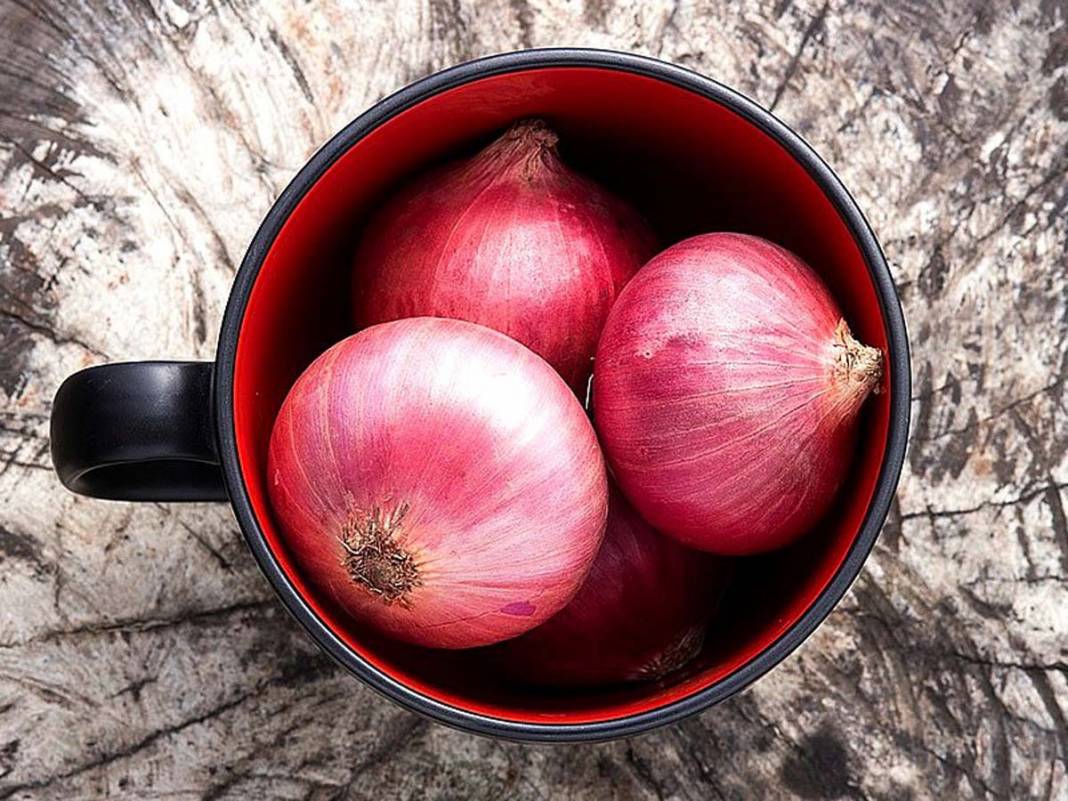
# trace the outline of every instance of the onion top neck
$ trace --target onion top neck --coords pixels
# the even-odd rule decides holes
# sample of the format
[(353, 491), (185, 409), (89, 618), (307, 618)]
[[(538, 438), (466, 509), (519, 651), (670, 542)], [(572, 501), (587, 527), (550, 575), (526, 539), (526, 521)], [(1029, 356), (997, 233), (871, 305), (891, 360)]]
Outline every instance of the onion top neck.
[(856, 410), (870, 393), (878, 394), (883, 372), (883, 354), (879, 349), (862, 344), (853, 336), (849, 327), (844, 319), (840, 319), (834, 331), (832, 377), (840, 398), (840, 404), (851, 412)]
[(640, 668), (632, 678), (638, 680), (654, 680), (663, 678), (680, 669), (692, 661), (700, 652), (705, 640), (705, 625), (701, 624), (686, 630)]
[(532, 184), (546, 169), (555, 170), (559, 165), (557, 150), (558, 136), (544, 121), (537, 119), (530, 119), (517, 122), (485, 149), (474, 161), (495, 166), (502, 174), (510, 168), (518, 170), (523, 179)]
[(351, 515), (343, 527), (339, 540), (344, 549), (343, 564), (350, 578), (388, 606), (396, 603), (408, 609), (411, 591), (422, 583), (414, 556), (399, 544), (401, 525), (409, 509), (408, 503), (402, 503), (389, 514), (376, 507), (368, 513), (356, 512)]

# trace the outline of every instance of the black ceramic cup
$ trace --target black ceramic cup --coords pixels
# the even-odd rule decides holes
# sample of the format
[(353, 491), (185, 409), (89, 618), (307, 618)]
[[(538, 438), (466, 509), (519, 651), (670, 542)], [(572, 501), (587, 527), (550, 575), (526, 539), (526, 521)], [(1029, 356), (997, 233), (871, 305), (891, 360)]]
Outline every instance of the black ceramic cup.
[[(146, 362), (91, 367), (70, 377), (57, 392), (52, 417), (52, 458), (61, 481), (74, 492), (101, 498), (141, 501), (229, 501), (254, 556), (285, 606), (328, 654), (369, 685), (410, 710), (472, 732), (521, 740), (582, 741), (629, 736), (692, 714), (734, 694), (780, 662), (814, 630), (844, 594), (870, 551), (887, 514), (906, 448), (910, 384), (908, 347), (903, 317), (886, 261), (861, 211), (830, 168), (798, 136), (768, 112), (719, 83), (677, 66), (634, 55), (596, 50), (552, 49), (498, 55), (449, 68), (391, 95), (354, 120), (316, 153), (283, 192), (254, 236), (232, 288), (214, 363)], [(809, 537), (788, 550), (745, 562), (715, 630), (695, 664), (669, 682), (568, 693), (529, 690), (501, 683), (474, 653), (425, 651), (385, 641), (349, 618), (307, 584), (289, 555), (268, 503), (265, 462), (271, 425), (285, 393), (305, 366), (326, 347), (352, 332), (347, 307), (351, 252), (370, 211), (405, 177), (449, 157), (469, 152), (518, 118), (545, 117), (560, 134), (564, 160), (627, 196), (646, 214), (665, 244), (707, 230), (735, 230), (762, 235), (792, 249), (814, 266), (834, 293), (859, 339), (883, 349), (887, 362), (884, 391), (866, 404), (856, 464), (831, 513)]]

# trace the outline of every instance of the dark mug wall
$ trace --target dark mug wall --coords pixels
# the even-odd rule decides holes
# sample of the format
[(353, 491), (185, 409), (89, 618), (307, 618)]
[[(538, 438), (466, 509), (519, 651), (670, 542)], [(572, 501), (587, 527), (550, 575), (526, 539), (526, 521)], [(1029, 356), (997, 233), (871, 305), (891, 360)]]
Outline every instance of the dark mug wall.
[[(94, 367), (71, 376), (57, 393), (52, 420), (53, 460), (62, 482), (74, 491), (99, 498), (168, 501), (229, 499), (251, 550), (282, 602), (326, 652), (368, 684), (412, 710), (474, 732), (524, 740), (595, 740), (627, 736), (679, 719), (731, 696), (781, 661), (818, 626), (856, 577), (884, 522), (902, 465), (907, 434), (910, 386), (906, 332), (893, 282), (874, 235), (850, 195), (811, 148), (772, 115), (720, 84), (681, 68), (643, 57), (607, 51), (556, 49), (504, 54), (464, 64), (419, 81), (382, 101), (348, 125), (313, 157), (281, 195), (252, 241), (231, 291), (214, 363), (148, 362)], [(669, 682), (571, 693), (536, 692), (501, 683), (475, 652), (427, 652), (390, 642), (365, 629), (306, 583), (290, 557), (267, 502), (266, 450), (273, 419), (294, 378), (326, 347), (352, 332), (347, 308), (351, 252), (370, 213), (389, 191), (417, 170), (470, 151), (516, 118), (546, 117), (560, 134), (564, 159), (636, 202), (666, 245), (696, 232), (728, 229), (763, 235), (793, 250), (814, 266), (834, 293), (858, 336), (887, 354), (886, 391), (870, 402), (861, 421), (861, 443), (852, 474), (833, 510), (809, 538), (784, 552), (747, 561), (724, 608), (730, 610), (693, 665)]]

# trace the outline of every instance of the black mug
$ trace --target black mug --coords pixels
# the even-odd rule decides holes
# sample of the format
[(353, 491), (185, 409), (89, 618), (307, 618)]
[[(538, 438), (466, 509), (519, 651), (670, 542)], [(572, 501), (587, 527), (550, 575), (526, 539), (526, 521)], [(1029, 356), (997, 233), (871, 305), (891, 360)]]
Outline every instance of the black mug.
[[(326, 652), (366, 683), (409, 709), (472, 732), (522, 740), (579, 741), (629, 736), (679, 719), (731, 696), (781, 661), (819, 625), (856, 577), (885, 520), (902, 466), (909, 418), (910, 373), (905, 324), (887, 263), (861, 211), (829, 167), (800, 138), (772, 115), (725, 86), (680, 67), (631, 54), (583, 49), (548, 49), (504, 54), (466, 63), (427, 77), (376, 104), (342, 130), (311, 158), (273, 205), (249, 246), (230, 294), (214, 363), (142, 362), (91, 367), (67, 378), (56, 395), (52, 416), (52, 454), (56, 471), (67, 488), (92, 497), (138, 501), (230, 501), (249, 547), (283, 603)], [(352, 332), (346, 305), (351, 255), (361, 221), (402, 178), (489, 137), (515, 119), (546, 117), (571, 147), (564, 156), (637, 202), (665, 242), (715, 228), (763, 235), (801, 254), (830, 286), (859, 338), (882, 349), (886, 357), (886, 391), (869, 402), (861, 421), (862, 449), (832, 512), (801, 547), (746, 562), (760, 583), (739, 581), (732, 614), (690, 669), (667, 682), (577, 693), (536, 693), (495, 683), (472, 652), (433, 653), (389, 642), (353, 622), (305, 583), (289, 556), (267, 501), (265, 459), (272, 422), (285, 394), (301, 370), (325, 348)]]

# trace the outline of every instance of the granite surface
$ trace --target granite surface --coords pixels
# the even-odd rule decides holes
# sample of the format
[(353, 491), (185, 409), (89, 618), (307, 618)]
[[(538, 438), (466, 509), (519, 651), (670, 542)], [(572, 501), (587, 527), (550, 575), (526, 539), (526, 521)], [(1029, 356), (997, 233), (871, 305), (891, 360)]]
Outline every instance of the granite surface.
[[(888, 799), (1068, 798), (1068, 475), (1065, 372), (1068, 367), (1068, 7), (1063, 0), (680, 2), (621, 0), (404, 0), (398, 3), (172, 0), (0, 0), (0, 799), (391, 799), (395, 798)], [(719, 78), (772, 109), (810, 141), (851, 187), (885, 247), (903, 298), (914, 350), (913, 435), (898, 498), (874, 554), (845, 600), (801, 650), (744, 694), (691, 720), (631, 741), (580, 747), (527, 747), (480, 739), (430, 724), (377, 697), (324, 659), (275, 603), (224, 506), (96, 503), (64, 492), (50, 470), (47, 437), (50, 398), (62, 377), (83, 366), (113, 359), (211, 358), (223, 305), (243, 249), (274, 198), (310, 153), (355, 114), (398, 86), (449, 64), (494, 51), (553, 44), (605, 46), (653, 54)]]

